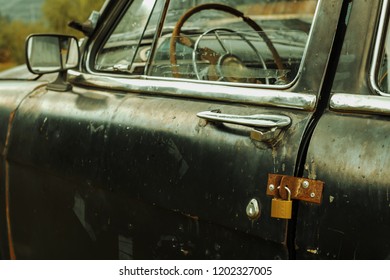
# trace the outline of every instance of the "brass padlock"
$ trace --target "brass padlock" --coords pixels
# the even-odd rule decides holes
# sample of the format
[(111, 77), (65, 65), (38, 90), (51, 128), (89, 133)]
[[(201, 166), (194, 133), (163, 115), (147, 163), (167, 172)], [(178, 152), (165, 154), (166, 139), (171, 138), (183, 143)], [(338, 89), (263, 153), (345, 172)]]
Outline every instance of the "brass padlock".
[(287, 219), (291, 219), (292, 215), (292, 207), (291, 192), (289, 188), (285, 187), (288, 193), (288, 197), (286, 201), (280, 198), (273, 198), (271, 202), (271, 217), (276, 218)]

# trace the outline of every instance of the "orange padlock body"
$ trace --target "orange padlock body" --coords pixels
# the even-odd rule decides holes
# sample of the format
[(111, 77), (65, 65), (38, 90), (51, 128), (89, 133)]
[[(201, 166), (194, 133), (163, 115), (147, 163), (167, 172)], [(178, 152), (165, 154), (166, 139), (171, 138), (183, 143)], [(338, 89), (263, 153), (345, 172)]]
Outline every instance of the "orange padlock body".
[(291, 219), (292, 215), (292, 201), (290, 200), (284, 200), (276, 198), (273, 198), (271, 202), (271, 217), (275, 218), (286, 219)]

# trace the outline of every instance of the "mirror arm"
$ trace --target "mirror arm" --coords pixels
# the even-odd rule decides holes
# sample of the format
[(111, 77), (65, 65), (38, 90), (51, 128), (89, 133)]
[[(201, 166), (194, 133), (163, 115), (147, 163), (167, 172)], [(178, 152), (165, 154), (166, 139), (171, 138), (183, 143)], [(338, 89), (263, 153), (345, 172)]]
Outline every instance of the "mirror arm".
[(68, 91), (72, 89), (72, 85), (68, 82), (67, 81), (67, 70), (64, 70), (59, 72), (57, 77), (55, 81), (50, 83), (47, 85), (47, 89), (50, 90), (62, 92)]

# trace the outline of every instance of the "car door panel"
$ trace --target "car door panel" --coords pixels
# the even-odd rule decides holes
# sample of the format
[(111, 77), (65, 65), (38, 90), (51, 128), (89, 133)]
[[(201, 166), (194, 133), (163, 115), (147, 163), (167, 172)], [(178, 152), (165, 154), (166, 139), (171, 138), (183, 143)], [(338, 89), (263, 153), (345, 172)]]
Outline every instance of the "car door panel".
[[(22, 245), (31, 244), (18, 239), (29, 232), (37, 234), (39, 224), (52, 224), (60, 234), (67, 232), (59, 221), (66, 221), (70, 229), (83, 227), (93, 241), (98, 240), (95, 231), (101, 231), (112, 218), (113, 213), (102, 210), (106, 207), (116, 213), (115, 202), (118, 196), (134, 199), (196, 219), (228, 228), (232, 231), (242, 232), (281, 244), (285, 244), (286, 221), (269, 217), (270, 201), (265, 192), (268, 173), (282, 172), (292, 174), (295, 166), (298, 148), (286, 143), (298, 143), (310, 115), (303, 111), (286, 110), (285, 114), (292, 118), (292, 126), (286, 130), (281, 140), (273, 146), (250, 139), (248, 128), (203, 123), (195, 114), (206, 109), (218, 109), (224, 112), (251, 114), (264, 113), (277, 115), (278, 109), (261, 109), (251, 106), (244, 108), (218, 102), (192, 101), (135, 94), (98, 95), (94, 96), (71, 93), (58, 93), (49, 91), (36, 95), (22, 103), (15, 117), (8, 157), (11, 179), (18, 174), (28, 173), (12, 183), (11, 198), (11, 219), (14, 223), (13, 233), (16, 252), (23, 256)], [(248, 219), (245, 212), (246, 206), (253, 197), (259, 200), (262, 213), (261, 219), (255, 222)], [(59, 181), (55, 184), (39, 179), (46, 175)], [(87, 211), (97, 211), (99, 217), (85, 216)], [(50, 213), (62, 213), (63, 217), (47, 216), (46, 211)], [(23, 190), (28, 184), (32, 193), (27, 195)], [(46, 244), (57, 239), (44, 238)], [(288, 257), (283, 249), (280, 258)], [(119, 235), (118, 229), (107, 230)], [(103, 224), (94, 224), (94, 219), (100, 220)], [(81, 220), (79, 211), (85, 214)], [(29, 169), (36, 169), (36, 174)]]
[[(139, 195), (166, 208), (175, 209), (185, 214), (201, 217), (214, 223), (255, 234), (266, 239), (283, 242), (283, 222), (272, 220), (265, 215), (255, 224), (246, 217), (245, 208), (252, 197), (259, 197), (262, 208), (267, 209), (270, 201), (265, 197), (266, 175), (273, 172), (292, 172), (295, 162), (294, 153), (298, 150), (285, 146), (284, 141), (288, 141), (290, 137), (300, 137), (295, 134), (288, 134), (279, 145), (271, 149), (262, 143), (257, 143), (250, 139), (248, 130), (244, 128), (233, 128), (209, 123), (205, 125), (195, 116), (200, 110), (216, 108), (228, 112), (236, 113), (236, 107), (218, 103), (185, 101), (166, 98), (131, 98), (126, 100), (118, 110), (111, 127), (115, 130), (109, 150), (114, 154), (110, 166), (118, 166), (110, 170), (114, 171), (112, 178), (119, 180), (120, 166), (127, 166), (130, 177), (128, 192), (133, 196)], [(240, 108), (240, 113), (274, 113), (274, 110), (251, 108)], [(304, 122), (294, 114), (294, 120), (300, 120), (291, 128), (292, 132)], [(268, 232), (263, 226), (267, 224), (275, 225), (275, 231)], [(262, 162), (273, 162), (273, 166), (264, 166)], [(151, 170), (155, 170), (153, 176), (147, 176)], [(148, 122), (144, 123), (147, 115)], [(126, 153), (125, 157), (118, 157)], [(136, 183), (143, 180), (143, 184)], [(157, 110), (158, 114), (152, 115)], [(148, 131), (143, 130), (148, 126)], [(161, 162), (165, 163), (162, 167)]]
[(390, 249), (387, 241), (390, 231), (389, 219), (390, 215), (388, 188), (389, 178), (387, 168), (390, 161), (387, 131), (389, 121), (388, 117), (371, 117), (367, 115), (348, 115), (333, 113), (327, 113), (321, 118), (310, 144), (305, 175), (311, 178), (322, 178), (326, 183), (321, 206), (307, 205), (300, 205), (298, 221), (297, 244), (300, 249), (299, 252), (305, 257), (337, 259), (387, 259), (390, 255)]
[[(71, 256), (93, 256), (93, 250), (82, 249), (85, 253), (89, 251), (91, 255), (78, 254), (83, 246), (89, 246), (80, 237), (80, 243), (68, 239), (76, 236), (80, 229), (92, 236), (93, 242), (93, 235), (85, 221), (85, 209), (78, 207), (77, 190), (86, 188), (92, 184), (99, 186), (104, 185), (106, 179), (100, 171), (105, 169), (104, 128), (111, 111), (105, 110), (108, 100), (88, 98), (68, 92), (64, 93), (52, 92), (45, 90), (26, 99), (19, 107), (14, 119), (7, 156), (8, 170), (10, 181), (10, 215), (12, 232), (16, 255), (22, 258), (45, 257), (52, 255), (58, 258), (65, 258)], [(69, 240), (67, 251), (59, 246), (59, 240)], [(40, 255), (36, 252), (46, 253), (48, 255)], [(116, 100), (115, 95), (109, 100)], [(38, 238), (40, 232), (43, 238)], [(17, 176), (24, 173), (26, 176)], [(48, 213), (57, 213), (49, 216)]]
[[(368, 70), (379, 63), (373, 59), (376, 49), (375, 37), (383, 36), (379, 22), (380, 17), (387, 13), (386, 6), (389, 1), (354, 1), (351, 6), (351, 12), (339, 61), (328, 107), (317, 124), (310, 142), (306, 159), (304, 175), (310, 178), (321, 178), (325, 183), (322, 205), (318, 206), (300, 203), (298, 213), (296, 242), (298, 258), (327, 259), (388, 259), (390, 255), (388, 237), (390, 233), (390, 214), (388, 188), (389, 176), (387, 170), (390, 159), (388, 135), (389, 127), (389, 103), (388, 96), (380, 96), (373, 79), (376, 71)], [(350, 44), (358, 40), (363, 36), (368, 39), (363, 44)], [(367, 22), (362, 29), (361, 22)]]

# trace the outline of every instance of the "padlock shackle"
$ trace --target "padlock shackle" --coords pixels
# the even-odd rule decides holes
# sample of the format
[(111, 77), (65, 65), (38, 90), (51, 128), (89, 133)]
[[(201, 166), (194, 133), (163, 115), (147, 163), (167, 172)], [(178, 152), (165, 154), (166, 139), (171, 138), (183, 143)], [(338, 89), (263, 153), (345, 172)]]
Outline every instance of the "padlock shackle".
[[(288, 196), (287, 195), (287, 200), (290, 201), (291, 199), (291, 190), (286, 186), (284, 186), (284, 189), (287, 190)], [(279, 185), (277, 189), (280, 189), (281, 188)]]
[(286, 199), (291, 200), (291, 191), (287, 186), (283, 187), (287, 190), (288, 194), (288, 198)]

